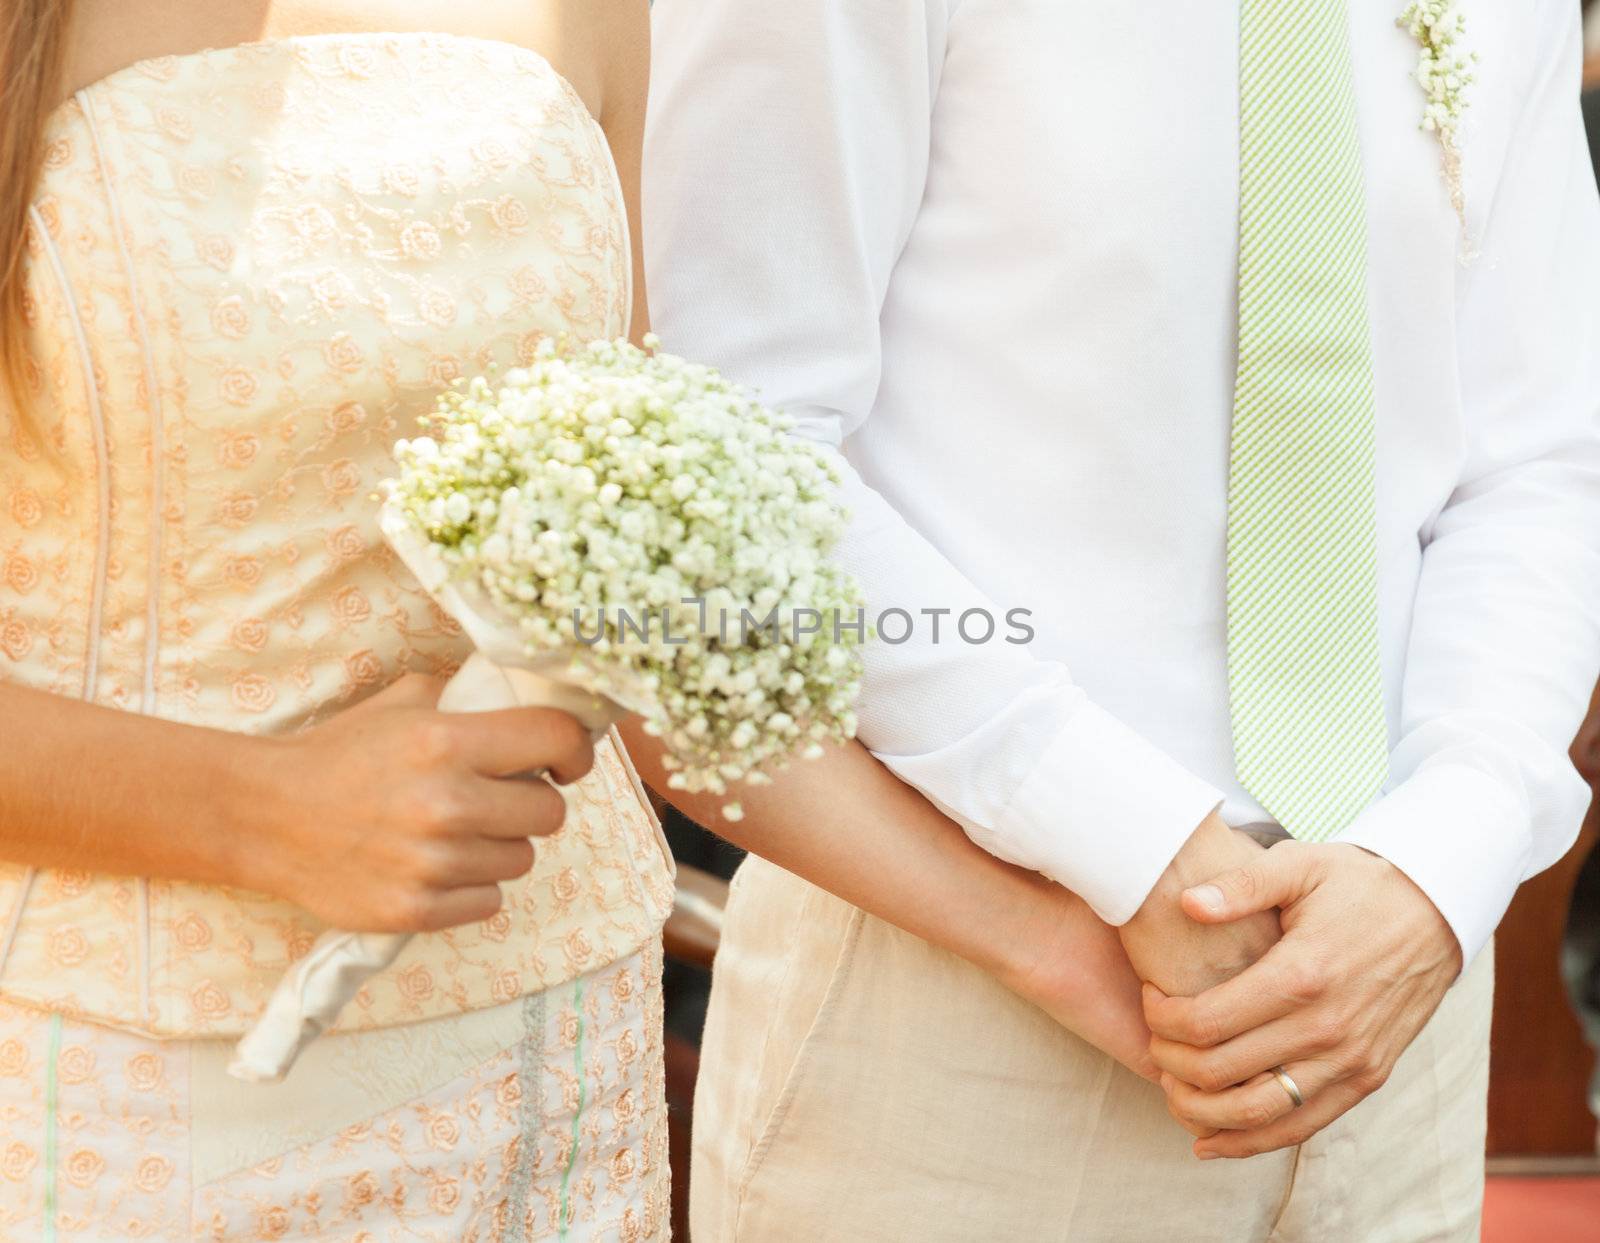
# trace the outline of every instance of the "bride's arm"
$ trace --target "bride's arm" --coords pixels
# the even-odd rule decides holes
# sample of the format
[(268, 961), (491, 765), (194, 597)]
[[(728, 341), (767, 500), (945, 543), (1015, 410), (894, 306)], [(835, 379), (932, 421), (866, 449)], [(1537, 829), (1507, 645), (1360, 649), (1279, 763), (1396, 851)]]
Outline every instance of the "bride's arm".
[(503, 901), (497, 883), (526, 873), (534, 857), (526, 837), (551, 833), (563, 822), (561, 800), (542, 783), (504, 782), (500, 776), (548, 767), (563, 781), (580, 777), (592, 761), (587, 736), (567, 714), (541, 708), (458, 715), (434, 710), (443, 681), (413, 674), (297, 736), (265, 737), (176, 723), (12, 685), (0, 678), (0, 862), (227, 885), (271, 893), (305, 908), (332, 925), (360, 930), (427, 931), (488, 918)]
[(632, 294), (630, 338), (638, 345), (650, 330), (644, 264), (641, 177), (650, 71), (651, 36), (649, 4), (644, 0), (615, 0), (599, 7), (587, 1), (567, 6), (564, 11), (586, 25), (601, 67), (601, 93), (598, 117), (611, 152), (625, 204), (631, 246)]
[(1039, 875), (1006, 864), (974, 845), (962, 830), (856, 744), (829, 749), (823, 758), (792, 764), (769, 786), (739, 788), (744, 819), (730, 823), (719, 814), (727, 798), (668, 790), (660, 743), (642, 732), (635, 718), (622, 728), (628, 748), (645, 781), (686, 814), (722, 836), (880, 918), (968, 960), (1050, 1014), (1059, 1023), (1138, 1072), (1149, 1076), (1148, 1035), (1140, 1010), (1139, 986), (1116, 935), (1079, 898)]

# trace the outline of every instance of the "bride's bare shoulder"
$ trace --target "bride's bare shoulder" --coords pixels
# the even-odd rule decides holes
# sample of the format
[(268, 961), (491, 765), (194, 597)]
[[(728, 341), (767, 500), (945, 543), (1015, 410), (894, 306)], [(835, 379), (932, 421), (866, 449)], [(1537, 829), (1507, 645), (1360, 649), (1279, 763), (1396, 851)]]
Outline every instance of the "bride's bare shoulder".
[(272, 34), (318, 34), (332, 30), (422, 30), (516, 43), (540, 54), (574, 87), (597, 116), (621, 51), (621, 40), (631, 28), (637, 34), (639, 13), (645, 15), (645, 36), (647, 41), (651, 0), (472, 0), (472, 4), (456, 0), (269, 0)]
[(285, 24), (299, 27), (284, 34), (313, 30), (352, 29), (431, 31), (497, 40), (524, 46), (542, 55), (573, 85), (595, 116), (601, 116), (606, 96), (613, 90), (619, 74), (635, 63), (642, 43), (647, 65), (649, 0), (473, 0), (465, 5), (458, 0), (275, 0), (273, 7)]
[[(572, 83), (597, 118), (609, 112), (608, 101), (622, 95), (629, 95), (636, 84), (642, 89), (648, 76), (649, 0), (523, 0), (509, 5), (490, 4), (472, 17), (474, 23), (485, 21), (493, 30), (467, 31), (527, 46), (543, 55)], [(503, 10), (491, 15), (487, 10)]]
[(528, 47), (544, 56), (576, 89), (597, 116), (620, 73), (632, 73), (642, 46), (647, 64), (649, 0), (391, 0), (250, 0), (220, 5), (205, 0), (77, 0), (62, 95), (137, 61), (263, 40), (305, 35), (362, 32), (437, 32), (497, 40)]

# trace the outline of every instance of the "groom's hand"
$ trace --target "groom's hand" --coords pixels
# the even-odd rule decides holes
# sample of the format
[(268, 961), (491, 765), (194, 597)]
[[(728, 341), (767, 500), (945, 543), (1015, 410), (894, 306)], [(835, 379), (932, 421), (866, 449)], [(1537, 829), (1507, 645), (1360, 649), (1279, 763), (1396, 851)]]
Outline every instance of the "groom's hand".
[(1253, 838), (1232, 829), (1215, 813), (1195, 831), (1136, 914), (1119, 932), (1129, 959), (1142, 980), (1150, 982), (1166, 994), (1192, 996), (1235, 976), (1261, 957), (1280, 936), (1277, 914), (1269, 908), (1229, 922), (1196, 922), (1180, 904), (1184, 893), (1192, 886), (1211, 879), (1220, 872), (1245, 866), (1262, 854), (1263, 849)]
[[(1216, 926), (1280, 907), (1283, 936), (1253, 967), (1196, 997), (1175, 997), (1146, 988), (1145, 1013), (1153, 1034), (1151, 1054), (1170, 1078), (1166, 1082), (1171, 1112), (1195, 1134), (1198, 1157), (1245, 1157), (1302, 1143), (1384, 1084), (1399, 1057), (1431, 1016), (1462, 966), (1458, 939), (1430, 900), (1394, 865), (1353, 845), (1284, 843), (1184, 894), (1183, 906), (1195, 920)], [(1270, 1068), (1281, 1066), (1299, 1088), (1306, 1103), (1297, 1108)]]

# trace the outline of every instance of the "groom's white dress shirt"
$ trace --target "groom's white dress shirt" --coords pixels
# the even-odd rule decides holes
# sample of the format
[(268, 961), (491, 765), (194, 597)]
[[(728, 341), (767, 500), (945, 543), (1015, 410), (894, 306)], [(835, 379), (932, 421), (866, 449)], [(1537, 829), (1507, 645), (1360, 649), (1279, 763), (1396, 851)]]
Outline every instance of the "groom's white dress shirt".
[[(653, 319), (667, 349), (716, 364), (795, 416), (802, 433), (843, 451), (853, 523), (839, 556), (864, 582), (871, 610), (948, 608), (935, 643), (926, 617), (908, 642), (870, 646), (860, 717), (862, 741), (995, 854), (1057, 878), (1115, 923), (1129, 918), (1189, 834), (1216, 805), (1234, 825), (1269, 819), (1233, 775), (1225, 646), (1226, 479), (1236, 351), (1238, 16), (1234, 4), (1081, 4), (1050, 0), (659, 0), (643, 213)], [(1479, 61), (1461, 133), (1467, 239), (1452, 210), (1435, 138), (1419, 129), (1418, 45), (1396, 22), (1401, 0), (1349, 0), (1369, 225), (1369, 291), (1378, 415), (1378, 538), (1382, 654), (1392, 757), (1387, 789), (1343, 835), (1400, 866), (1443, 911), (1470, 960), (1487, 940), (1519, 881), (1554, 861), (1572, 840), (1588, 795), (1565, 754), (1600, 665), (1600, 212), (1580, 125), (1578, 8), (1567, 0), (1463, 6)], [(952, 622), (977, 607), (1001, 623), (994, 642), (963, 643)], [(1031, 609), (1032, 644), (1004, 643), (1006, 611)]]

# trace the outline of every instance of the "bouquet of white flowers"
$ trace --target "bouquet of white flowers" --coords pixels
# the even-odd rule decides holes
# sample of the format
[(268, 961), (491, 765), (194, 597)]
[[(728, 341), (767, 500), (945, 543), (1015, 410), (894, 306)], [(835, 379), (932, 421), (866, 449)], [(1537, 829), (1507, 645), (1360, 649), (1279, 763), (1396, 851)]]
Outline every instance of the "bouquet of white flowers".
[[(643, 351), (625, 342), (545, 343), (531, 366), (447, 392), (424, 421), (432, 434), (396, 445), (400, 475), (387, 483), (381, 526), (397, 553), (473, 641), (476, 651), (445, 690), (440, 709), (472, 711), (538, 703), (571, 711), (597, 738), (626, 713), (637, 712), (664, 744), (674, 787), (725, 794), (734, 781), (760, 782), (792, 753), (819, 754), (823, 742), (853, 737), (864, 631), (858, 587), (825, 557), (845, 527), (833, 470), (817, 448), (786, 434), (784, 421), (709, 368), (658, 352), (649, 338)], [(370, 975), (390, 964), (410, 938), (404, 935), (329, 932), (285, 975), (259, 1023), (241, 1041), (230, 1072), (251, 1081), (280, 1079), (303, 1047), (333, 1021)]]

